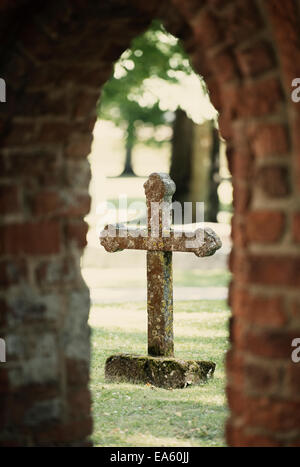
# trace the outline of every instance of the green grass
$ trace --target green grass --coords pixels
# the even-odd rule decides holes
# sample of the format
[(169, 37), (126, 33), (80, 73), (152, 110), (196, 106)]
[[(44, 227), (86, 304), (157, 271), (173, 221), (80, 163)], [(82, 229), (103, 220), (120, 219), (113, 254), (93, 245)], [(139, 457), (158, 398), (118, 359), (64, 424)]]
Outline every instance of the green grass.
[[(90, 287), (106, 287), (111, 288), (146, 287), (146, 272), (143, 268), (137, 269), (130, 268), (125, 270), (121, 268), (102, 269), (96, 268), (87, 268), (84, 272), (85, 279)], [(228, 287), (231, 277), (230, 272), (222, 269), (205, 270), (201, 269), (190, 269), (190, 270), (174, 268), (173, 273), (174, 281), (174, 285), (178, 287)]]
[(189, 270), (174, 270), (174, 285), (178, 286), (199, 287), (228, 287), (231, 277), (231, 273), (228, 271), (219, 269), (210, 270), (193, 269)]
[(175, 319), (175, 352), (177, 357), (188, 359), (206, 359), (215, 361), (217, 366), (214, 378), (200, 386), (192, 386), (185, 389), (167, 390), (140, 385), (124, 384), (107, 384), (104, 379), (104, 364), (107, 357), (118, 352), (146, 353), (146, 323), (145, 308), (143, 304), (133, 303), (118, 305), (104, 305), (92, 309), (90, 322), (92, 326), (93, 349), (92, 356), (92, 375), (91, 386), (93, 397), (94, 432), (93, 441), (96, 446), (215, 446), (224, 446), (224, 422), (227, 416), (224, 393), (224, 372), (223, 361), (227, 346), (227, 323), (229, 312), (224, 301), (176, 302)]

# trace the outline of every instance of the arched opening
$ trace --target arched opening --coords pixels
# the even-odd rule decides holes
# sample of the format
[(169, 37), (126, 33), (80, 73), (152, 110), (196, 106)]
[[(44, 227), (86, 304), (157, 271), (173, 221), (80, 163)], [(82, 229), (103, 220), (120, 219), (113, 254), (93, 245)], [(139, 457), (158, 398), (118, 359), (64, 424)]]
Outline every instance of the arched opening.
[[(226, 215), (218, 198), (217, 188), (226, 191), (220, 181), (214, 179), (228, 170), (217, 127), (217, 113), (210, 102), (204, 81), (193, 71), (180, 42), (166, 31), (160, 22), (155, 21), (143, 35), (138, 36), (115, 64), (113, 75), (103, 89), (90, 157), (92, 209), (86, 220), (89, 224), (88, 241), (82, 260), (82, 274), (90, 290), (91, 302), (90, 324), (92, 328), (92, 362), (91, 385), (93, 400), (94, 431), (93, 438), (95, 445), (149, 446), (222, 445), (226, 413), (224, 359), (228, 344), (227, 326), (229, 311), (226, 303), (229, 274), (227, 267), (230, 244), (230, 219), (225, 222), (206, 222)], [(214, 379), (203, 385), (181, 389), (169, 385), (169, 391), (156, 387), (149, 378), (144, 385), (112, 382), (104, 378), (105, 360), (112, 355), (120, 354), (147, 355), (147, 268), (145, 251), (126, 250), (113, 254), (107, 252), (99, 244), (100, 233), (107, 223), (128, 222), (146, 224), (147, 213), (143, 186), (152, 172), (170, 173), (177, 186), (174, 198), (182, 204), (191, 203), (195, 211), (196, 202), (210, 205), (205, 211), (205, 224), (217, 232), (223, 241), (222, 249), (211, 258), (198, 258), (192, 253), (173, 253), (174, 299), (174, 335), (175, 357), (184, 360), (209, 360), (217, 363)], [(188, 212), (184, 212), (186, 228), (195, 229), (204, 226), (200, 219), (188, 219)], [(212, 197), (217, 197), (217, 208), (213, 215)], [(197, 177), (202, 186), (197, 190)], [(135, 134), (129, 133), (128, 128), (134, 129)], [(129, 143), (131, 156), (127, 158)]]

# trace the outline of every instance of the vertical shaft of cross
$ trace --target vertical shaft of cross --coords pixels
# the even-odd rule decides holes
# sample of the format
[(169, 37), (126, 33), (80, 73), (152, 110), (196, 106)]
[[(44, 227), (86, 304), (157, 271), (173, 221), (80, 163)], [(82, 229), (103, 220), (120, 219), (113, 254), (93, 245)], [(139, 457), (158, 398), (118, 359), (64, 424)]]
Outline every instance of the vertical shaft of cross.
[(173, 356), (174, 351), (173, 336), (173, 291), (172, 268), (172, 252), (156, 251), (147, 251), (147, 298), (148, 326), (148, 354), (152, 356)]
[[(148, 354), (152, 356), (173, 356), (174, 352), (173, 331), (173, 290), (172, 267), (172, 251), (147, 251), (147, 302), (148, 324)], [(167, 209), (171, 206), (173, 194), (175, 190), (175, 185), (168, 175), (164, 174), (153, 174), (144, 185), (147, 200), (148, 222), (148, 235), (154, 237), (159, 242), (163, 234), (163, 228), (170, 228), (171, 222), (171, 210)]]

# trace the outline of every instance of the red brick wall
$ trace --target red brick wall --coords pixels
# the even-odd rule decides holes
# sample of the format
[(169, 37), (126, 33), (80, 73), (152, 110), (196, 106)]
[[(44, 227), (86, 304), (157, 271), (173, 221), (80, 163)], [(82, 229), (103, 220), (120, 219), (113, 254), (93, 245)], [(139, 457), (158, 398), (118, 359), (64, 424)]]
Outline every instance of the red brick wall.
[(229, 264), (234, 276), (230, 292), (230, 302), (233, 314), (231, 322), (231, 348), (227, 356), (227, 392), (231, 415), (227, 427), (227, 440), (230, 445), (294, 445), (300, 442), (300, 366), (291, 362), (291, 339), (300, 336), (300, 250), (300, 140), (299, 135), (300, 105), (291, 101), (291, 80), (300, 76), (299, 3), (294, 0), (279, 2), (275, 0), (175, 0), (146, 2), (115, 0), (104, 2), (62, 0), (58, 2), (38, 2), (31, 0), (17, 0), (0, 4), (0, 76), (7, 82), (7, 104), (0, 104), (0, 215), (1, 256), (0, 291), (0, 335), (7, 338), (8, 362), (0, 368), (0, 445), (85, 445), (92, 430), (88, 384), (89, 364), (88, 291), (80, 276), (79, 257), (85, 244), (86, 226), (83, 219), (89, 209), (88, 186), (90, 175), (87, 161), (100, 86), (109, 78), (113, 63), (128, 46), (132, 38), (144, 30), (154, 17), (162, 17), (170, 31), (182, 38), (196, 70), (205, 77), (214, 104), (220, 112), (220, 129), (228, 144), (228, 156), (234, 183), (233, 250)]

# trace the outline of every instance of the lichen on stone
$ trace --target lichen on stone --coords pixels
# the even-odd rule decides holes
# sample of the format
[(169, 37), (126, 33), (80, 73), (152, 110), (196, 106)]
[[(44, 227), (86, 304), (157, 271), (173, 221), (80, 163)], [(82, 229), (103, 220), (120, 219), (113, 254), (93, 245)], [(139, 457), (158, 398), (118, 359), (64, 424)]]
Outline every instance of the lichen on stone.
[(179, 359), (167, 357), (160, 357), (142, 356), (126, 354), (118, 354), (108, 358), (105, 367), (105, 375), (107, 380), (117, 382), (130, 382), (138, 384), (147, 384), (168, 389), (171, 388), (184, 388), (191, 385), (201, 384), (209, 378), (213, 376), (215, 369), (215, 363), (206, 361), (187, 361)]

